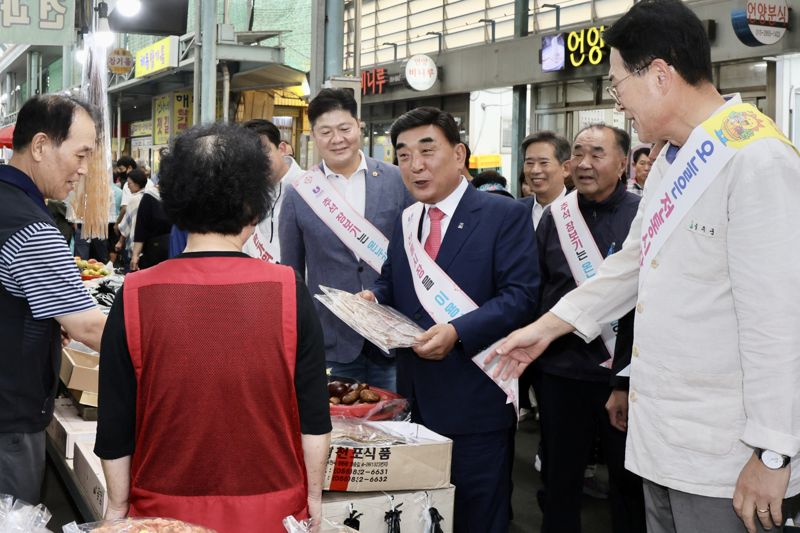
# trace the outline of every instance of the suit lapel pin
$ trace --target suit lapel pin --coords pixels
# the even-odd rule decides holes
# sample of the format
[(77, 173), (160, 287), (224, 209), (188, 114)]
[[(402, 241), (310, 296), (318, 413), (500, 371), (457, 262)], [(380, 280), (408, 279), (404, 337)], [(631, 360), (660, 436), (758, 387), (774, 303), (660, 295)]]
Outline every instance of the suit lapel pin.
[(378, 173), (375, 169), (373, 172), (372, 170), (372, 175), (375, 177), (379, 176), (378, 175)]
[(464, 225), (464, 224), (465, 223), (461, 222), (459, 223), (457, 228), (459, 229), (463, 229)]

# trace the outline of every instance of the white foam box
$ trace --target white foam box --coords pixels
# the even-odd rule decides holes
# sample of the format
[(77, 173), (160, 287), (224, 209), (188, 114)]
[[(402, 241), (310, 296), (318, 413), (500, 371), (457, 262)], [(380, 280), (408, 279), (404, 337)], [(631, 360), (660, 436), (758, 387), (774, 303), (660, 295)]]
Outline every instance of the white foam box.
[(92, 441), (96, 439), (97, 421), (86, 421), (80, 418), (77, 409), (69, 399), (56, 399), (53, 417), (46, 430), (48, 435), (53, 439), (56, 448), (67, 459), (72, 459), (76, 441)]
[(387, 446), (375, 446), (367, 444), (360, 446), (347, 446), (332, 442), (330, 447), (323, 490), (354, 492), (435, 489), (450, 486), (452, 440), (440, 435), (421, 425), (408, 422), (387, 421), (368, 423), (380, 431), (399, 436), (399, 440), (406, 440), (410, 443)]
[(96, 516), (103, 516), (107, 508), (107, 488), (100, 458), (95, 455), (93, 451), (95, 440), (80, 440), (75, 442), (74, 451), (73, 468), (81, 490)]
[(359, 493), (323, 492), (322, 507), (323, 518), (340, 525), (350, 516), (351, 504), (353, 510), (364, 514), (359, 518), (360, 526), (359, 532), (375, 532), (386, 531), (385, 513), (402, 502), (400, 519), (401, 531), (405, 533), (426, 533), (423, 517), (429, 507), (435, 507), (444, 519), (440, 524), (445, 533), (453, 533), (453, 520), (455, 487), (451, 485), (444, 488), (422, 491), (363, 492)]

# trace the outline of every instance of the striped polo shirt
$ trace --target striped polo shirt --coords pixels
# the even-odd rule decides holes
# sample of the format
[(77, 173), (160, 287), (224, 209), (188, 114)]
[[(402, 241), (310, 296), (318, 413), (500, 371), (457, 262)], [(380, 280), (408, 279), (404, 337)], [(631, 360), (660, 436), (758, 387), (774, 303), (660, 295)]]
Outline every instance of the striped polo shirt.
[(0, 282), (7, 291), (14, 296), (26, 299), (36, 320), (47, 319), (88, 310), (96, 306), (80, 279), (80, 274), (63, 236), (55, 227), (43, 222), (36, 222), (25, 227), (10, 237), (0, 249)]

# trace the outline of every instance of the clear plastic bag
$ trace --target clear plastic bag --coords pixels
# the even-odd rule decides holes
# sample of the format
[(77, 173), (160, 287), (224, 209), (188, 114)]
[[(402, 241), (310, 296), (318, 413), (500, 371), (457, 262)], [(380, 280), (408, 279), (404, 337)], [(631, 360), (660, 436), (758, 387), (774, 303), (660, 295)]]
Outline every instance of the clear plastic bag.
[(127, 518), (82, 524), (72, 523), (65, 525), (62, 529), (63, 533), (216, 533), (215, 530), (187, 523), (179, 520), (163, 518)]
[(35, 506), (6, 494), (0, 494), (0, 532), (5, 533), (51, 533), (46, 527), (52, 515), (43, 505), (39, 504)]

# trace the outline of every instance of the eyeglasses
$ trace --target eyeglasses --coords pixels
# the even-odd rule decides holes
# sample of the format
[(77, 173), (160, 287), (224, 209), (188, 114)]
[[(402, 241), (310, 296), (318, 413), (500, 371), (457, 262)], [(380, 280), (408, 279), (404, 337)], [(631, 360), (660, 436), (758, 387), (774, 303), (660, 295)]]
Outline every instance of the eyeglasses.
[(649, 67), (652, 63), (652, 60), (645, 65), (636, 69), (628, 75), (623, 78), (615, 85), (610, 85), (606, 87), (606, 91), (611, 97), (615, 101), (616, 105), (620, 106), (622, 105), (619, 96), (618, 91), (618, 87), (625, 81), (631, 77), (638, 74)]

